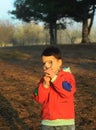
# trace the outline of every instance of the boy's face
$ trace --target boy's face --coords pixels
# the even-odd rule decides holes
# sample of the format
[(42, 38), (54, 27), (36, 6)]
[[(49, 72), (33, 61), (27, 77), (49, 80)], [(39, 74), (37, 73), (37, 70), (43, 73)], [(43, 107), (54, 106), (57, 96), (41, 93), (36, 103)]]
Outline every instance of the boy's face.
[(43, 68), (44, 72), (46, 73), (47, 70), (50, 69), (55, 73), (53, 74), (57, 74), (60, 69), (62, 65), (62, 60), (60, 59), (58, 59), (53, 56), (42, 56)]

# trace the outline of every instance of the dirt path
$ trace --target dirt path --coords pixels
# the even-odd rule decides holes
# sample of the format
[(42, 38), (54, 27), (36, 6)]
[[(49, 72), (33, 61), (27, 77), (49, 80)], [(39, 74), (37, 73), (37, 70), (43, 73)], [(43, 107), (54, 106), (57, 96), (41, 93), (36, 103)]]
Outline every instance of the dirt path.
[[(0, 130), (40, 130), (40, 107), (37, 103), (32, 100), (31, 95), (32, 91), (38, 82), (41, 75), (42, 75), (42, 71), (40, 61), (40, 54), (38, 54), (38, 49), (41, 53), (42, 49), (38, 48), (25, 49), (21, 49), (21, 51), (19, 47), (18, 51), (21, 55), (22, 52), (24, 55), (18, 58), (16, 58), (17, 54), (17, 50), (10, 50), (9, 52), (8, 48), (5, 52), (3, 49), (3, 53), (0, 49)], [(77, 84), (77, 93), (75, 94), (75, 98), (76, 120), (76, 130), (96, 130), (96, 99), (96, 48), (91, 48), (90, 50), (89, 45), (86, 50), (84, 48), (78, 47), (78, 51), (77, 48), (72, 46), (71, 48), (67, 46), (62, 49), (64, 54), (64, 65), (69, 66), (70, 66), (72, 71), (74, 74), (76, 78)], [(15, 59), (13, 55), (14, 54), (15, 55), (16, 53)]]

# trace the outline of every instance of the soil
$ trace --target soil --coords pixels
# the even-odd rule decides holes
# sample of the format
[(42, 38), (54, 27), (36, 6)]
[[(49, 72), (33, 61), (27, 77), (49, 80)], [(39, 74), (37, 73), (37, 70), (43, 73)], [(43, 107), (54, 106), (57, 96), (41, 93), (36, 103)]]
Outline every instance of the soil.
[[(24, 47), (4, 48), (0, 48), (0, 130), (41, 130), (41, 126), (40, 123), (41, 119), (40, 112), (41, 106), (34, 101), (31, 96), (32, 92), (37, 85), (38, 82), (43, 73), (42, 70), (42, 66), (40, 56), (41, 53), (45, 47), (46, 46), (30, 46), (28, 47)], [(62, 51), (63, 55), (64, 62), (64, 66), (70, 66), (71, 70), (74, 75), (76, 79), (77, 88), (77, 92), (75, 94), (75, 101), (76, 123), (76, 130), (96, 130), (96, 76), (96, 44), (92, 45), (65, 45), (59, 46)]]

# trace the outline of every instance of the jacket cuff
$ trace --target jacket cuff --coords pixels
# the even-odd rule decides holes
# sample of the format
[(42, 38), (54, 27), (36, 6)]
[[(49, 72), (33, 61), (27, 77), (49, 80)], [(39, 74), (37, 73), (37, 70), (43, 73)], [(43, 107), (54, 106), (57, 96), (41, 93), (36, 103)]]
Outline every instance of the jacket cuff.
[(57, 76), (56, 74), (51, 80), (51, 82), (54, 82), (56, 80)]

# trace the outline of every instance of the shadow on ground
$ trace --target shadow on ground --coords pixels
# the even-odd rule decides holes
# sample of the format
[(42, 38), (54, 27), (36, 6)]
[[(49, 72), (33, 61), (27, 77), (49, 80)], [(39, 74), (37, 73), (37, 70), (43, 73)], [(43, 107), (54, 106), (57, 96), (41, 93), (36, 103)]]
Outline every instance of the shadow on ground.
[[(0, 94), (0, 117), (3, 118), (4, 122), (7, 122), (5, 123), (9, 126), (10, 130), (20, 130), (18, 129), (27, 130), (32, 130), (32, 128), (29, 128), (25, 122), (21, 119), (20, 120), (18, 112), (14, 109), (13, 108), (10, 103), (4, 96)], [(0, 130), (4, 130), (4, 125), (2, 129), (1, 127)]]

